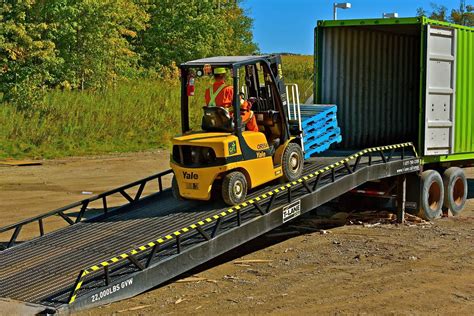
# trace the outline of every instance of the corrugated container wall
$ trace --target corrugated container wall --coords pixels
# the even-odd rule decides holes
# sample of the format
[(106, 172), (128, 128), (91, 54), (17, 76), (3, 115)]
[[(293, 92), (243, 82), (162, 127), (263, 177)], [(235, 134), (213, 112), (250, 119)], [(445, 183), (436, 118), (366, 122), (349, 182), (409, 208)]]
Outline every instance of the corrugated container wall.
[(462, 29), (457, 29), (457, 58), (456, 103), (455, 130), (455, 153), (459, 153), (474, 152), (474, 30)]
[(343, 138), (342, 148), (358, 148), (403, 142), (408, 140), (416, 142), (418, 138), (420, 74), (420, 25), (400, 25), (395, 28), (391, 26), (358, 26), (326, 27), (320, 28), (317, 34), (319, 52), (317, 56), (317, 64), (320, 68), (317, 86), (319, 103), (338, 104), (338, 118)]

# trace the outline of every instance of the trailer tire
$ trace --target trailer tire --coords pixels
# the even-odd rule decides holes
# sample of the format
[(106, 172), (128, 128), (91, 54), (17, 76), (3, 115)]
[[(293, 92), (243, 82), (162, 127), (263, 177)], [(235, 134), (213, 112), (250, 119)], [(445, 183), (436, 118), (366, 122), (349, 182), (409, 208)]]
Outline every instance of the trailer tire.
[(289, 143), (285, 149), (282, 158), (282, 169), (283, 175), (282, 179), (286, 182), (291, 182), (296, 180), (300, 178), (302, 174), (304, 162), (304, 158), (303, 153), (301, 146), (295, 143)]
[(441, 176), (437, 171), (433, 170), (427, 170), (422, 173), (421, 178), (421, 206), (420, 215), (423, 219), (431, 221), (441, 216), (444, 197), (444, 191), (443, 182)]
[(241, 203), (245, 200), (247, 193), (248, 184), (245, 176), (242, 172), (238, 171), (234, 171), (227, 174), (224, 178), (222, 182), (222, 197), (225, 203), (231, 206)]
[(459, 215), (462, 211), (467, 200), (468, 188), (467, 180), (465, 175), (464, 170), (458, 167), (451, 167), (446, 170), (443, 174), (444, 194), (444, 207), (450, 209), (452, 214), (455, 216)]
[(179, 188), (177, 181), (175, 176), (173, 176), (171, 185), (173, 197), (177, 200), (181, 201), (185, 199), (180, 195)]

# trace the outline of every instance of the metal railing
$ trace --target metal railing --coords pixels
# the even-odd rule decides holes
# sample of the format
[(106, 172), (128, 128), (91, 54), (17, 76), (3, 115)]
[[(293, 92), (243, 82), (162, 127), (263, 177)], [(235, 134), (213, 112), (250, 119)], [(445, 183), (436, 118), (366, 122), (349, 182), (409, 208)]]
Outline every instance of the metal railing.
[[(172, 170), (168, 170), (119, 187), (84, 200), (70, 204), (35, 217), (31, 218), (0, 228), (0, 233), (4, 233), (9, 231), (13, 231), (11, 237), (6, 245), (6, 250), (16, 244), (18, 236), (25, 225), (38, 222), (38, 228), (39, 236), (45, 235), (44, 225), (43, 220), (49, 217), (56, 216), (61, 217), (67, 224), (72, 225), (79, 223), (83, 219), (85, 214), (88, 210), (88, 206), (93, 202), (98, 200), (102, 200), (102, 214), (97, 216), (102, 216), (109, 213), (109, 207), (107, 201), (108, 197), (114, 194), (120, 193), (122, 197), (126, 199), (127, 203), (120, 206), (121, 207), (134, 203), (140, 200), (144, 191), (146, 184), (157, 179), (158, 185), (158, 192), (163, 192), (163, 177), (172, 173)], [(136, 194), (132, 197), (125, 191), (134, 187), (138, 187)], [(77, 215), (69, 214), (66, 212), (78, 208), (80, 209)]]
[(111, 273), (132, 264), (136, 269), (129, 269), (119, 275), (133, 271), (146, 269), (158, 259), (160, 252), (179, 254), (183, 251), (183, 244), (185, 240), (193, 239), (192, 245), (208, 241), (224, 232), (223, 226), (232, 223), (239, 227), (244, 223), (257, 217), (264, 216), (271, 212), (276, 206), (291, 203), (302, 196), (313, 193), (325, 185), (333, 183), (338, 179), (351, 175), (359, 170), (362, 157), (369, 158), (363, 164), (370, 166), (377, 164), (386, 164), (394, 160), (394, 152), (399, 152), (398, 160), (403, 160), (407, 157), (405, 151), (407, 147), (413, 153), (409, 156), (413, 158), (419, 157), (412, 143), (404, 143), (394, 145), (371, 148), (363, 150), (335, 163), (316, 170), (310, 170), (300, 179), (280, 186), (240, 204), (169, 234), (152, 241), (137, 248), (87, 268), (81, 270), (78, 275), (68, 297), (69, 304), (74, 303), (84, 284), (102, 279), (105, 286), (111, 284)]

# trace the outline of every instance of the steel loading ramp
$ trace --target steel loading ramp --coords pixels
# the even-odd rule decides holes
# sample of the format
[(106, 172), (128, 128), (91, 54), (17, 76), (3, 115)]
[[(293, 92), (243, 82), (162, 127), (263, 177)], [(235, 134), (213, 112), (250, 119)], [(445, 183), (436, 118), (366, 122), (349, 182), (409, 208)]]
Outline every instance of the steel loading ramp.
[(419, 171), (419, 161), (410, 143), (367, 149), (344, 158), (338, 157), (315, 158), (305, 165), (304, 177), (289, 184), (269, 186), (253, 193), (246, 202), (231, 208), (221, 208), (222, 204), (187, 201), (178, 202), (172, 198), (169, 189), (142, 199), (118, 210), (93, 219), (80, 221), (76, 224), (21, 244), (16, 245), (0, 253), (0, 297), (19, 301), (18, 305), (36, 304), (34, 308), (48, 308), (65, 313), (108, 303), (135, 295), (160, 284), (258, 236), (263, 234), (304, 213), (368, 181)]

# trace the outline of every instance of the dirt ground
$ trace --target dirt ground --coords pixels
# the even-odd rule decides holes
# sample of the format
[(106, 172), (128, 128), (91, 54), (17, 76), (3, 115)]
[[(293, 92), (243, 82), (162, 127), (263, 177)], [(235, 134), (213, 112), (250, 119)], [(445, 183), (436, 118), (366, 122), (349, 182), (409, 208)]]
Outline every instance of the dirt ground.
[[(416, 225), (341, 226), (323, 231), (305, 232), (294, 227), (309, 227), (312, 219), (302, 219), (245, 245), (188, 274), (192, 278), (177, 280), (130, 299), (80, 313), (82, 315), (106, 315), (207, 314), (437, 314), (474, 315), (474, 169), (469, 169), (470, 199), (464, 213), (459, 217), (442, 218), (432, 224)], [(168, 152), (157, 151), (143, 153), (44, 161), (41, 166), (19, 167), (0, 167), (0, 226), (4, 226), (90, 196), (87, 192), (98, 193), (166, 169), (168, 164)], [(37, 227), (25, 228), (24, 236), (35, 234)], [(58, 224), (54, 221), (49, 224), (52, 230)]]

